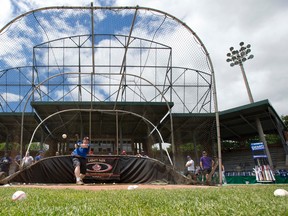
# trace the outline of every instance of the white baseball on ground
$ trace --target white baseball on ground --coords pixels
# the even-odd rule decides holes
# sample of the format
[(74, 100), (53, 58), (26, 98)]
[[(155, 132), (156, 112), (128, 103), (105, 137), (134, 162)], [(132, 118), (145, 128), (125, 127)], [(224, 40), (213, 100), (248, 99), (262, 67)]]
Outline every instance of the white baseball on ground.
[(16, 191), (12, 196), (12, 200), (15, 201), (20, 200), (18, 201), (26, 199), (27, 197), (25, 192), (23, 191)]
[(287, 191), (284, 189), (276, 189), (274, 192), (274, 196), (288, 196), (288, 191)]
[(138, 188), (138, 185), (130, 185), (130, 187), (129, 185), (127, 189), (129, 190), (133, 190)]
[(62, 134), (62, 138), (65, 139), (67, 138), (67, 134), (63, 133), (65, 134)]

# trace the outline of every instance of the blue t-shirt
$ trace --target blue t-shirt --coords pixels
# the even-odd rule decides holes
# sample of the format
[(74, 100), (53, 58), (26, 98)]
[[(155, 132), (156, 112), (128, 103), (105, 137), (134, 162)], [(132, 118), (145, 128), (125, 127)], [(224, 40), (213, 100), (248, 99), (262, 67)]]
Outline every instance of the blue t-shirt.
[(89, 153), (90, 145), (91, 144), (88, 144), (88, 148), (82, 148), (80, 145), (78, 148), (74, 149), (73, 153), (72, 151), (72, 156), (79, 156), (85, 158), (86, 158), (87, 154)]
[(38, 155), (35, 157), (35, 161), (38, 161), (42, 159), (43, 157), (44, 156)]

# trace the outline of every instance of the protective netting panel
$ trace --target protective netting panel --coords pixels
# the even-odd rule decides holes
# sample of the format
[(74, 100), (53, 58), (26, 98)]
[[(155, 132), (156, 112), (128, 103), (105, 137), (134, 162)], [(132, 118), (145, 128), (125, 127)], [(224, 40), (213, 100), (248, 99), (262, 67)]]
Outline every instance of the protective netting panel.
[[(175, 103), (172, 112), (183, 113), (204, 113), (213, 111), (211, 68), (203, 45), (193, 31), (177, 19), (163, 12), (141, 7), (121, 8), (57, 7), (51, 7), (29, 12), (15, 19), (0, 30), (0, 99), (2, 112), (22, 111), (27, 101), (124, 101), (159, 102), (167, 101)], [(25, 111), (30, 111), (32, 107), (28, 106)]]

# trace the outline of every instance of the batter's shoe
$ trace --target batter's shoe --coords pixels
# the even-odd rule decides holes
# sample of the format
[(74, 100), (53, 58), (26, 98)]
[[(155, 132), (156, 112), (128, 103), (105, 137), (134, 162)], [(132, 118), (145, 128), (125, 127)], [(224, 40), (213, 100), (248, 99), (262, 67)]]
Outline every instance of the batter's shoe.
[(83, 181), (81, 180), (80, 180), (75, 183), (78, 185), (84, 185)]

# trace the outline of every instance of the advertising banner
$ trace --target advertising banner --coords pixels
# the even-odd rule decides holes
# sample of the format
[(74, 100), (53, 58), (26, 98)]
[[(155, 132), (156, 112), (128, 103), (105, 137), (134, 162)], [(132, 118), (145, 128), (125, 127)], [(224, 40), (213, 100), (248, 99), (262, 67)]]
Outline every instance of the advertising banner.
[(271, 182), (275, 181), (275, 178), (273, 173), (270, 167), (267, 156), (265, 152), (265, 148), (263, 142), (260, 142), (256, 143), (251, 143), (251, 147), (253, 155), (255, 166), (254, 170), (257, 182)]
[(89, 178), (100, 180), (120, 180), (120, 166), (118, 166), (119, 158), (120, 157), (102, 156), (88, 156), (87, 167), (86, 179), (89, 180)]

